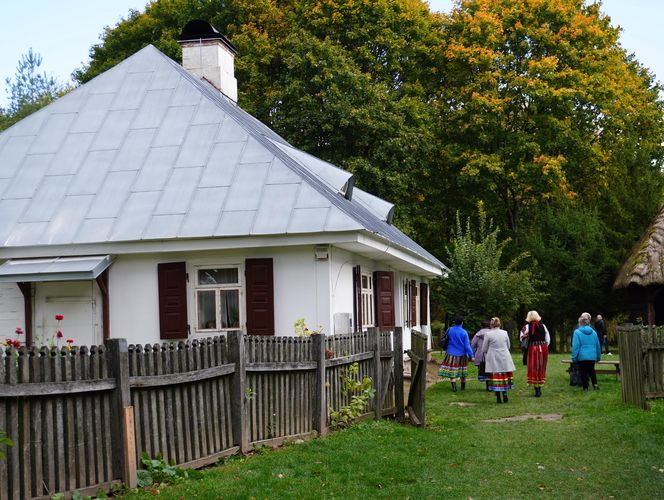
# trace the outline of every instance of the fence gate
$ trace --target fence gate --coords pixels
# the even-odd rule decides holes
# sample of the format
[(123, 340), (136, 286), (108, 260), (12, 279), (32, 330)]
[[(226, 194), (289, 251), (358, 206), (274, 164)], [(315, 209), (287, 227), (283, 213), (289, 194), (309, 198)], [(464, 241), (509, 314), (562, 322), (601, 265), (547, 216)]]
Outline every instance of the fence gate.
[(409, 417), (412, 423), (418, 426), (425, 426), (425, 401), (426, 379), (427, 343), (427, 336), (417, 331), (411, 330), (411, 348), (407, 353), (411, 360), (411, 382), (407, 405)]

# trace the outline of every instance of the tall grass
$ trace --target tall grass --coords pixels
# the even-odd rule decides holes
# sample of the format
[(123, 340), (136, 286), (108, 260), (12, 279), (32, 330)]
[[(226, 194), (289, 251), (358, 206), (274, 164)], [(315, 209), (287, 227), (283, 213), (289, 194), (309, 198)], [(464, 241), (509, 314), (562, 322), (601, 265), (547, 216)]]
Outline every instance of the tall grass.
[[(499, 405), (478, 381), (469, 381), (466, 391), (451, 393), (449, 383), (441, 382), (427, 392), (428, 428), (420, 429), (387, 421), (369, 421), (324, 438), (243, 458), (232, 459), (223, 465), (204, 471), (203, 478), (159, 489), (160, 498), (530, 498), (662, 498), (664, 494), (664, 402), (654, 402), (649, 413), (621, 404), (619, 384), (612, 375), (599, 375), (600, 390), (585, 392), (569, 386), (561, 361), (564, 355), (552, 355), (549, 362), (548, 379), (541, 398), (535, 398), (531, 390), (525, 386), (525, 369), (515, 355), (517, 388), (511, 392), (509, 403)], [(560, 420), (496, 421), (505, 416), (561, 414)], [(129, 493), (126, 498), (149, 498), (154, 492)]]

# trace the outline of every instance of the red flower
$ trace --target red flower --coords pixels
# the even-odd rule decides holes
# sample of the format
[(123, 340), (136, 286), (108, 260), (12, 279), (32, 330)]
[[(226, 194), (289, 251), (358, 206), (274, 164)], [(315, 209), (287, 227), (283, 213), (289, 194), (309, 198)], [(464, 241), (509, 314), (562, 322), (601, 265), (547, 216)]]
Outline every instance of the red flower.
[(21, 327), (17, 327), (15, 331), (15, 333), (19, 335), (24, 333), (22, 328)]
[(59, 321), (60, 321), (64, 319), (64, 315), (60, 314), (56, 314), (55, 317), (56, 320)]
[(66, 341), (66, 343), (71, 344), (75, 343), (74, 342), (74, 340), (70, 338), (69, 337)]
[(57, 330), (56, 336), (58, 337), (56, 338), (63, 338), (63, 334), (61, 330)]

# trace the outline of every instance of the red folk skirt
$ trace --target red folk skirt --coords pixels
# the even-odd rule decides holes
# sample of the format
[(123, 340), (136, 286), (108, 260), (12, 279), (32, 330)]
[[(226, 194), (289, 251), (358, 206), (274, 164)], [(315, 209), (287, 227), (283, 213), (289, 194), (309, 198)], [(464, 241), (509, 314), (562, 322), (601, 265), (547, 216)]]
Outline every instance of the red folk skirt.
[(527, 384), (537, 387), (541, 387), (545, 384), (546, 376), (546, 370), (548, 358), (548, 345), (544, 342), (531, 342), (528, 348), (527, 363)]

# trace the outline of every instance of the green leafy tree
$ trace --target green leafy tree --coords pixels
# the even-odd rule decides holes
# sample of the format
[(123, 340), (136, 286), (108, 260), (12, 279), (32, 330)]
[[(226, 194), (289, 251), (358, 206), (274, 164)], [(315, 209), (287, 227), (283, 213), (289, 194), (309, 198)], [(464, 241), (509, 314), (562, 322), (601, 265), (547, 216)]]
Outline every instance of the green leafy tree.
[(6, 109), (0, 109), (0, 131), (6, 128), (51, 102), (63, 93), (67, 91), (66, 87), (59, 84), (54, 77), (49, 75), (45, 72), (38, 72), (43, 60), (41, 56), (30, 48), (27, 53), (22, 55), (18, 63), (15, 75), (11, 78), (6, 78), (6, 85), (9, 103)]
[[(447, 80), (440, 91), (441, 130), (464, 192), (477, 193), (487, 202), (487, 210), (516, 234), (530, 217), (530, 209), (557, 200), (579, 201), (591, 207), (601, 206), (603, 220), (618, 229), (613, 244), (624, 247), (644, 226), (657, 209), (662, 191), (662, 140), (664, 124), (659, 88), (649, 73), (618, 44), (619, 31), (600, 10), (600, 5), (579, 0), (462, 0), (454, 8), (445, 25)], [(633, 197), (637, 189), (644, 196)]]
[(486, 216), (480, 208), (478, 228), (474, 230), (469, 217), (463, 226), (457, 212), (456, 230), (448, 251), (447, 263), (450, 269), (448, 276), (436, 282), (435, 289), (445, 309), (452, 313), (462, 313), (465, 318), (465, 324), (471, 329), (478, 327), (483, 319), (499, 315), (503, 321), (513, 318), (522, 304), (532, 304), (541, 299), (544, 295), (534, 274), (531, 270), (521, 268), (529, 256), (524, 253), (504, 263), (503, 253), (510, 239), (500, 239), (500, 229), (494, 227), (491, 221), (487, 221)]
[(547, 289), (550, 293), (538, 306), (538, 310), (546, 319), (547, 325), (552, 329), (558, 326), (575, 324), (581, 312), (592, 311), (608, 313), (612, 304), (609, 295), (614, 270), (617, 263), (612, 260), (607, 244), (604, 226), (597, 212), (573, 206), (569, 204), (559, 204), (542, 208), (537, 217), (538, 225), (530, 230), (523, 242), (529, 248), (541, 271), (547, 278)]

